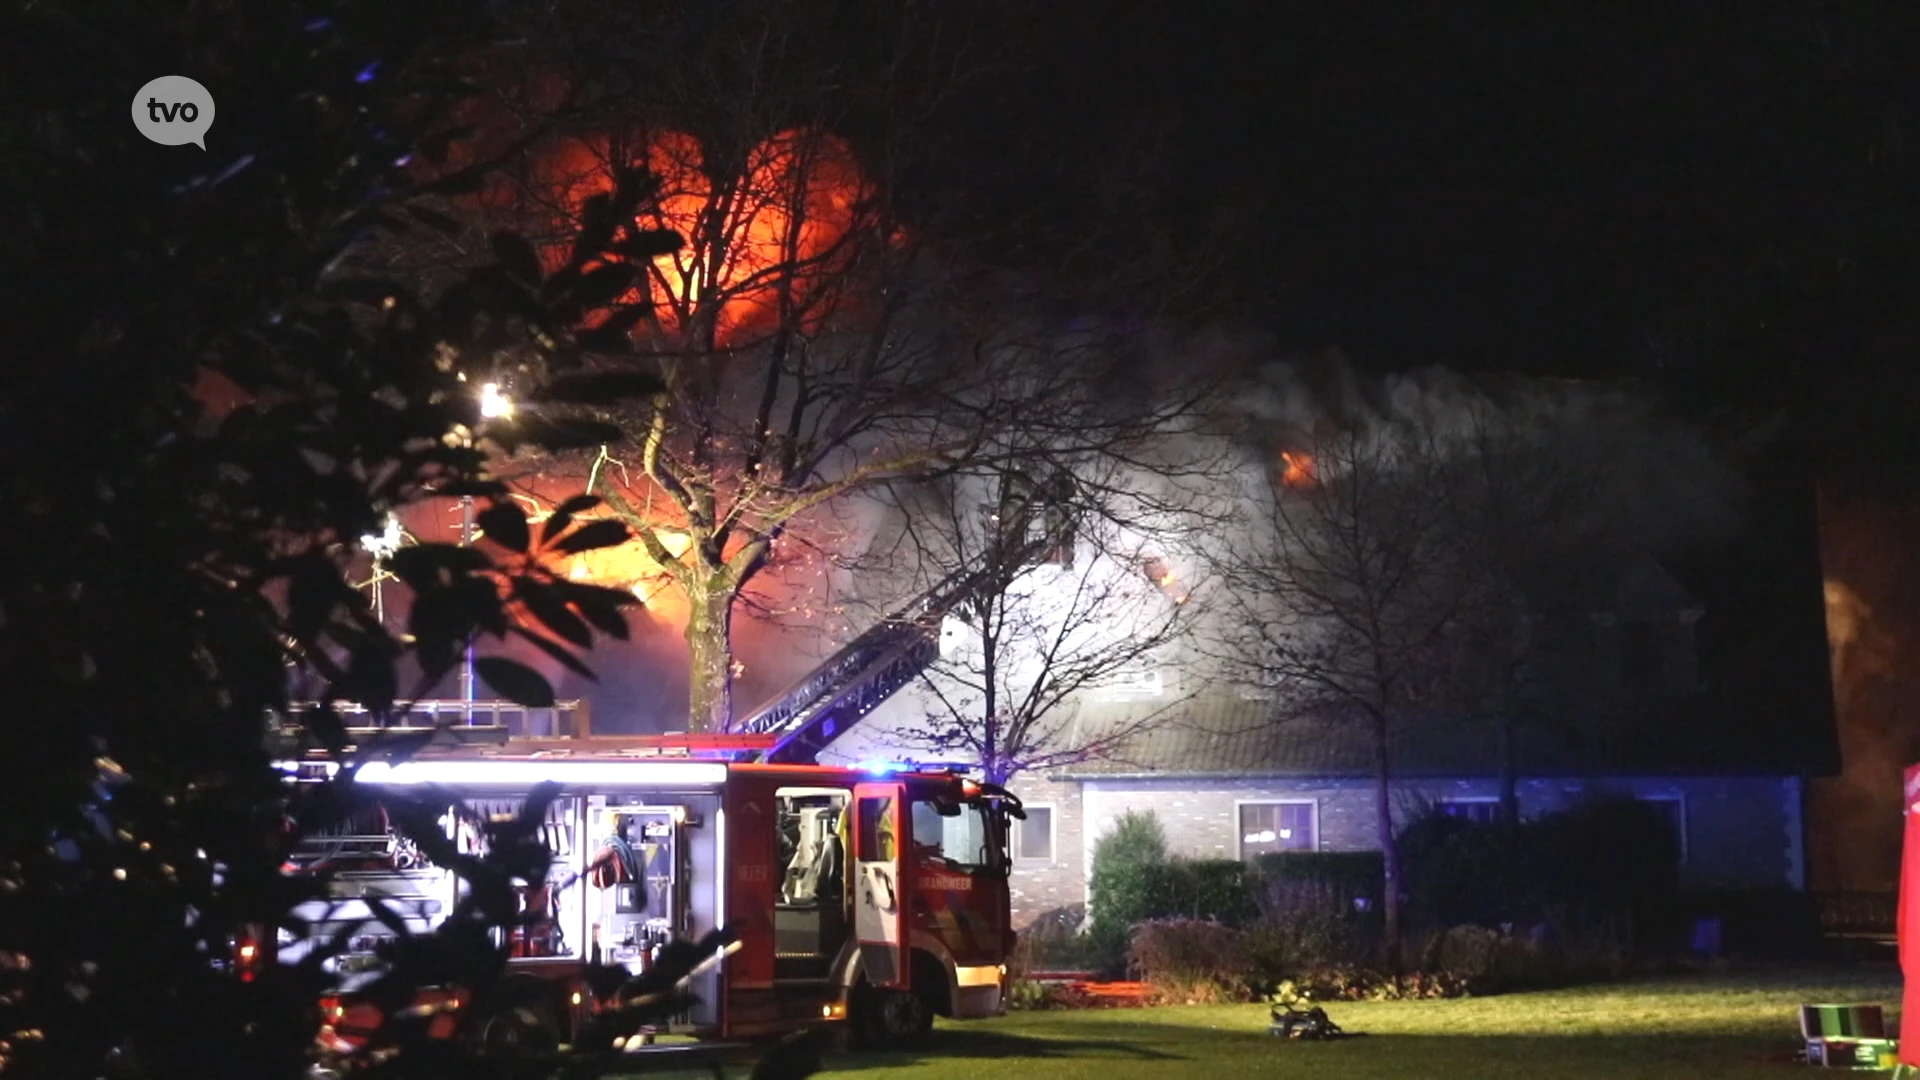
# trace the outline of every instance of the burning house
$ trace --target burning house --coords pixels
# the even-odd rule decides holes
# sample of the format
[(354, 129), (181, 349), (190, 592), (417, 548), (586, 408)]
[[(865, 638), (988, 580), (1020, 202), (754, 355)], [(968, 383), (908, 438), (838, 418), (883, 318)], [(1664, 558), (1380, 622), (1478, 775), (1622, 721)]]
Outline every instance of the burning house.
[[(1084, 902), (1092, 850), (1105, 825), (1127, 810), (1154, 810), (1179, 856), (1240, 859), (1283, 850), (1378, 850), (1379, 751), (1390, 761), (1385, 793), (1396, 828), (1427, 810), (1484, 822), (1508, 802), (1530, 817), (1593, 795), (1629, 796), (1656, 805), (1671, 822), (1687, 886), (1804, 889), (1808, 873), (1806, 778), (1831, 772), (1834, 757), (1817, 566), (1799, 493), (1734, 477), (1695, 435), (1652, 418), (1613, 392), (1580, 387), (1499, 437), (1520, 442), (1492, 455), (1487, 412), (1446, 432), (1427, 420), (1394, 425), (1404, 434), (1344, 442), (1322, 425), (1316, 443), (1291, 435), (1284, 450), (1239, 439), (1235, 451), (1269, 465), (1222, 475), (1202, 498), (1162, 475), (1132, 478), (1163, 516), (1157, 531), (1105, 514), (1094, 532), (1052, 544), (1013, 584), (997, 625), (958, 611), (946, 617), (940, 658), (821, 757), (846, 761), (903, 754), (991, 767), (1021, 791), (1030, 811), (1015, 840), (1014, 906), (1021, 919)], [(1368, 531), (1365, 558), (1339, 572), (1336, 548), (1314, 546), (1328, 523)], [(1399, 628), (1373, 636), (1352, 631), (1339, 598), (1386, 612)], [(1366, 593), (1361, 572), (1391, 564), (1419, 586)], [(1376, 698), (1354, 668), (1389, 664), (1400, 687)], [(1442, 477), (1456, 488), (1444, 501), (1427, 498)], [(1104, 634), (1109, 665), (1086, 661)], [(1365, 485), (1381, 503), (1362, 507), (1352, 489)], [(1261, 560), (1311, 565), (1278, 574)], [(1103, 598), (1097, 615), (1079, 607), (1088, 595)], [(1413, 481), (1386, 497), (1393, 474)]]

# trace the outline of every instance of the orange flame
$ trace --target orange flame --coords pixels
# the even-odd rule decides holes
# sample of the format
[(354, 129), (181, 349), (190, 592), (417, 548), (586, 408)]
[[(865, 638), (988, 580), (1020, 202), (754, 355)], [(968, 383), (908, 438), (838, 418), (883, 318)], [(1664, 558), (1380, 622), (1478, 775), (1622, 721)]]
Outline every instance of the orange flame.
[[(611, 161), (621, 154), (643, 159), (660, 186), (656, 203), (638, 216), (639, 227), (676, 231), (685, 242), (679, 251), (655, 258), (646, 276), (662, 330), (683, 333), (711, 322), (715, 346), (738, 347), (749, 334), (767, 331), (784, 318), (808, 331), (817, 329), (834, 307), (833, 287), (850, 261), (847, 243), (873, 193), (849, 146), (840, 138), (815, 132), (794, 130), (777, 133), (747, 153), (742, 174), (716, 184), (698, 139), (680, 132), (662, 131), (647, 137), (643, 151), (627, 152), (606, 136), (574, 138), (555, 144), (533, 168), (532, 185), (553, 202), (560, 216), (572, 223), (586, 200), (612, 188)], [(552, 271), (571, 253), (557, 242), (542, 253)]]
[(1286, 486), (1296, 488), (1308, 488), (1315, 482), (1315, 472), (1314, 459), (1307, 453), (1295, 451), (1283, 451), (1280, 455), (1284, 464), (1281, 481)]

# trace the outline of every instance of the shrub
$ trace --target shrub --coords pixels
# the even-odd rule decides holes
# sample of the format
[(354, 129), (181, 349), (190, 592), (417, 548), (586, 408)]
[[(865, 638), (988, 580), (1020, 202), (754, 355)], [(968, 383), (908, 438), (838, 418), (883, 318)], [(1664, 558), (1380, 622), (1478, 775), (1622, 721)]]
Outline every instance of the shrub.
[(1246, 1000), (1250, 997), (1254, 973), (1244, 934), (1214, 921), (1176, 918), (1145, 921), (1134, 927), (1128, 954), (1130, 966), (1163, 1000), (1192, 1003), (1209, 1003)]
[(1459, 979), (1475, 993), (1496, 993), (1555, 985), (1569, 981), (1556, 967), (1553, 956), (1544, 945), (1527, 936), (1518, 936), (1475, 925), (1459, 925), (1434, 935), (1422, 952), (1421, 966), (1424, 970), (1443, 972)]
[(1306, 905), (1325, 905), (1343, 914), (1357, 910), (1356, 900), (1366, 900), (1368, 909), (1377, 910), (1384, 891), (1384, 859), (1378, 851), (1354, 852), (1285, 852), (1259, 856), (1253, 877), (1254, 890), (1263, 914), (1268, 917)]
[(1009, 1011), (1033, 1011), (1054, 1007), (1049, 985), (1015, 977), (1009, 981), (1005, 1003)]
[(1377, 852), (1334, 853), (1294, 852), (1263, 856), (1257, 861), (1249, 890), (1261, 916), (1249, 929), (1248, 942), (1257, 969), (1264, 982), (1275, 983), (1312, 967), (1360, 962), (1371, 956), (1378, 934), (1378, 901), (1383, 892), (1383, 861)]
[(1468, 825), (1447, 830), (1426, 830), (1426, 838), (1446, 837), (1420, 860), (1416, 873), (1407, 877), (1410, 908), (1422, 922), (1433, 925), (1528, 923), (1542, 920), (1549, 905), (1547, 893), (1553, 872), (1542, 856), (1532, 823), (1515, 830), (1500, 826)]
[(1292, 977), (1303, 971), (1330, 965), (1359, 963), (1373, 953), (1373, 936), (1367, 923), (1348, 914), (1334, 914), (1314, 909), (1299, 909), (1273, 917), (1262, 919), (1246, 930), (1245, 935), (1249, 958), (1261, 983), (1271, 985)]
[(1525, 925), (1550, 922), (1565, 936), (1582, 939), (1581, 951), (1593, 951), (1586, 943), (1605, 936), (1608, 948), (1646, 943), (1676, 927), (1679, 913), (1678, 854), (1668, 819), (1649, 803), (1613, 796), (1597, 796), (1515, 827), (1445, 824), (1430, 819), (1410, 825), (1400, 841), (1416, 854), (1406, 869), (1411, 916), (1426, 925)]
[(1247, 865), (1236, 860), (1190, 860), (1175, 858), (1165, 862), (1138, 866), (1140, 906), (1133, 914), (1135, 919), (1180, 917), (1213, 920), (1236, 926), (1253, 921), (1259, 915)]
[(1118, 818), (1111, 829), (1096, 841), (1088, 891), (1094, 921), (1090, 932), (1098, 948), (1111, 964), (1123, 960), (1130, 926), (1141, 920), (1153, 917), (1161, 903), (1155, 892), (1165, 889), (1165, 876), (1158, 870), (1169, 862), (1164, 831), (1154, 813), (1128, 811)]
[(1275, 1000), (1284, 1003), (1311, 1001), (1373, 1001), (1439, 999), (1465, 996), (1469, 991), (1468, 982), (1450, 973), (1417, 971), (1393, 975), (1369, 968), (1347, 965), (1338, 965), (1313, 969), (1280, 984), (1273, 996)]
[(1627, 932), (1671, 923), (1679, 898), (1679, 854), (1669, 821), (1661, 811), (1646, 802), (1613, 796), (1596, 796), (1531, 823), (1536, 848), (1545, 864), (1547, 890), (1556, 906), (1597, 921), (1628, 920)]
[(1173, 864), (1179, 871), (1179, 889), (1174, 898), (1179, 906), (1159, 914), (1211, 919), (1236, 926), (1243, 925), (1256, 919), (1260, 913), (1253, 890), (1254, 874), (1246, 863), (1238, 860), (1183, 860)]

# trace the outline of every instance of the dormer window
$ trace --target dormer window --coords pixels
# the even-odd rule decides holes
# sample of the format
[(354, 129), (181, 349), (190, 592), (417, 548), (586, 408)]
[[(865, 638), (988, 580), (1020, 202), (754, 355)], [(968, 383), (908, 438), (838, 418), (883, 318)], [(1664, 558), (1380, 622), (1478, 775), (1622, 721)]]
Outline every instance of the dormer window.
[(1125, 664), (1118, 667), (1103, 681), (1101, 696), (1109, 700), (1126, 700), (1161, 697), (1177, 689), (1169, 663), (1171, 658), (1163, 647), (1144, 650)]
[(1592, 616), (1602, 657), (1619, 689), (1631, 692), (1662, 693), (1686, 693), (1699, 687), (1695, 627), (1702, 613), (1696, 608), (1665, 615), (1624, 618), (1607, 612)]

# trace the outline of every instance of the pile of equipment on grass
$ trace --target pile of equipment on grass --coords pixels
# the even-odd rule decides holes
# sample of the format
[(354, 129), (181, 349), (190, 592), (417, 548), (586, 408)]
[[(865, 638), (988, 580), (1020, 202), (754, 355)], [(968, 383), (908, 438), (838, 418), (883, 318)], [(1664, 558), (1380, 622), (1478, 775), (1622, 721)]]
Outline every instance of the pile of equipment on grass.
[(1347, 1033), (1331, 1020), (1323, 1008), (1296, 1001), (1275, 1005), (1271, 1011), (1270, 1035), (1291, 1039), (1322, 1040), (1353, 1037), (1359, 1033)]
[(1897, 1041), (1887, 1037), (1883, 1006), (1875, 1004), (1807, 1004), (1799, 1008), (1800, 1031), (1805, 1044), (1803, 1057), (1807, 1064), (1828, 1068), (1884, 1070), (1894, 1068), (1897, 1063)]

